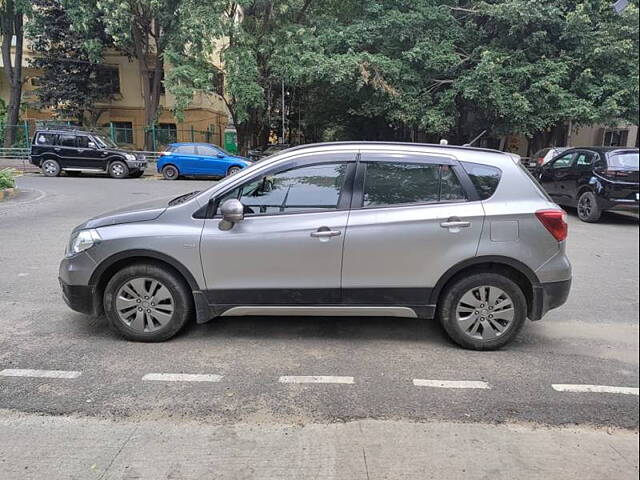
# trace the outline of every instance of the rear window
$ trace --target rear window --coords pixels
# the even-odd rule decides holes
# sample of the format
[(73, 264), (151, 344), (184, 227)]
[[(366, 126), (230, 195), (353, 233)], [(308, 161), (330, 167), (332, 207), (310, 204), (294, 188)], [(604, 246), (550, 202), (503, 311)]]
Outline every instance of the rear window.
[(36, 136), (35, 143), (38, 145), (53, 145), (55, 142), (56, 134), (50, 133), (41, 133), (39, 132)]
[(193, 145), (179, 145), (171, 148), (171, 151), (175, 153), (182, 154), (186, 154), (195, 155), (196, 153), (196, 147)]
[(615, 152), (607, 156), (609, 166), (613, 167), (635, 169), (639, 169), (639, 151), (628, 151), (624, 152)]
[(502, 175), (502, 171), (495, 167), (484, 165), (465, 162), (462, 162), (463, 166), (475, 187), (481, 199), (485, 200), (491, 197), (497, 189)]

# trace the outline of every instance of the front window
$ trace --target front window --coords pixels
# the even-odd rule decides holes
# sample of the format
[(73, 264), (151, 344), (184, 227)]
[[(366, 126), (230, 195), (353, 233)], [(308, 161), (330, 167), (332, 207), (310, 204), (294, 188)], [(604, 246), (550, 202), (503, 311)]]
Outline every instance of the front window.
[(98, 145), (102, 148), (118, 148), (118, 145), (112, 140), (109, 137), (101, 135), (94, 135), (94, 139)]
[(263, 176), (252, 180), (240, 187), (233, 190), (221, 198), (219, 204), (230, 198), (237, 198), (244, 204), (246, 215), (269, 215), (287, 213), (324, 211), (337, 209), (348, 166), (346, 163), (330, 163), (294, 168), (271, 175)]
[(610, 167), (618, 168), (639, 169), (639, 151), (629, 151), (627, 152), (618, 152), (608, 155), (608, 163)]
[(553, 165), (552, 163), (552, 168), (556, 169), (563, 168), (567, 168), (571, 166), (573, 160), (574, 154), (575, 153), (570, 153), (568, 154), (563, 156), (554, 161)]
[(195, 155), (196, 153), (196, 147), (193, 145), (179, 145), (174, 147), (173, 147), (171, 151), (177, 154), (191, 155)]

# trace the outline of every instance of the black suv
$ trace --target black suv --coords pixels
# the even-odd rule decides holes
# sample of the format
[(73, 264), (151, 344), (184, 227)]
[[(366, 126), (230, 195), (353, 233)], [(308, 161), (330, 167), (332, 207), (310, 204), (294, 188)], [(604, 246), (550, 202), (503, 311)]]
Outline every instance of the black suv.
[(78, 175), (82, 172), (107, 173), (113, 178), (138, 177), (142, 176), (147, 165), (145, 156), (121, 149), (108, 137), (88, 131), (64, 129), (42, 129), (36, 131), (32, 142), (30, 154), (30, 162), (41, 169), (45, 176), (59, 176), (62, 170), (68, 175), (73, 176)]
[(607, 147), (583, 147), (566, 150), (539, 169), (537, 177), (544, 188), (557, 204), (577, 208), (578, 217), (585, 222), (597, 222), (605, 210), (624, 210), (638, 213), (640, 209), (639, 164), (639, 150), (635, 148)]

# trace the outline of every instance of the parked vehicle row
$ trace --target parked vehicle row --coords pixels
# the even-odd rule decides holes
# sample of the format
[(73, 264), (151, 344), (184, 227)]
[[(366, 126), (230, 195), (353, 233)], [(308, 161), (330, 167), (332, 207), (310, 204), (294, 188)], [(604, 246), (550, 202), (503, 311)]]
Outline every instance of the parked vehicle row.
[(351, 142), (296, 147), (258, 162), (200, 192), (194, 192), (94, 218), (74, 229), (58, 273), (64, 298), (72, 309), (93, 315), (105, 312), (111, 326), (126, 338), (139, 341), (162, 341), (173, 337), (191, 318), (202, 324), (217, 316), (266, 315), (376, 316), (439, 319), (450, 338), (467, 349), (496, 349), (514, 340), (527, 318), (536, 321), (565, 302), (571, 286), (571, 266), (565, 252), (567, 232), (566, 215), (541, 189), (539, 185), (510, 153), (462, 147), (410, 144)]

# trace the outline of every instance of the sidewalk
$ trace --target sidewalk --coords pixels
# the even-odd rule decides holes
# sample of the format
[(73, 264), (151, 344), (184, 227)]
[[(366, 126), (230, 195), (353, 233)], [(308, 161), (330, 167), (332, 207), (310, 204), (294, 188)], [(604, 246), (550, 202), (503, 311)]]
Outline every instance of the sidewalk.
[(89, 418), (51, 417), (4, 411), (0, 413), (0, 478), (7, 479), (268, 479), (390, 479), (551, 479), (638, 479), (638, 432), (582, 428), (552, 428), (531, 426), (442, 423), (420, 423), (368, 420), (338, 424), (283, 425), (267, 424), (210, 425), (188, 421), (112, 421)]

